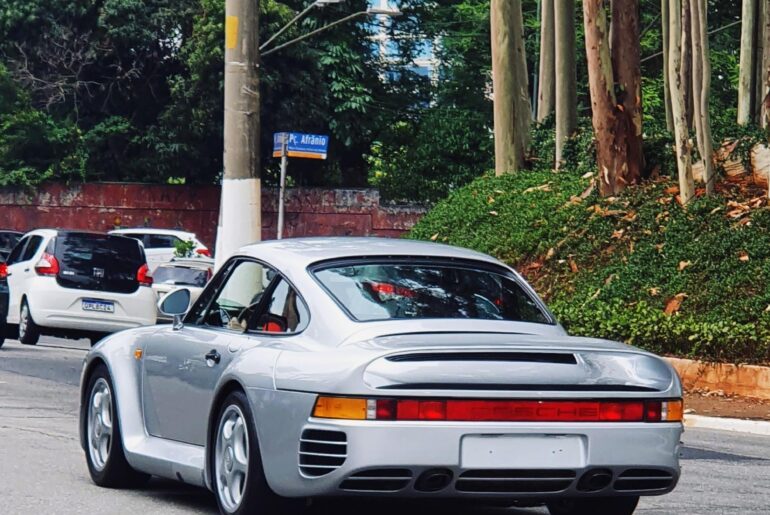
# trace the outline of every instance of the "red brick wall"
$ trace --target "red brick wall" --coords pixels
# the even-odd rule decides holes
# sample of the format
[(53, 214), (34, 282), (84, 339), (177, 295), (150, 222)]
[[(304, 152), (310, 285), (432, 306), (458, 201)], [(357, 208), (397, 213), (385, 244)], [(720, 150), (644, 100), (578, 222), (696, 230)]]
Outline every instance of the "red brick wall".
[[(69, 186), (50, 182), (34, 190), (0, 188), (0, 229), (28, 230), (45, 227), (84, 229), (105, 231), (120, 227), (134, 227), (141, 226), (182, 229), (194, 232), (208, 245), (213, 248), (216, 232), (220, 197), (219, 186), (182, 186), (108, 183), (94, 183)], [(295, 189), (287, 191), (285, 234), (289, 237), (306, 236), (347, 235), (355, 236), (374, 235), (396, 237), (409, 230), (424, 213), (424, 208), (417, 206), (384, 206), (380, 204), (379, 191), (370, 189), (351, 190)], [(264, 190), (263, 195), (263, 239), (274, 238), (276, 233), (277, 207), (277, 190)]]

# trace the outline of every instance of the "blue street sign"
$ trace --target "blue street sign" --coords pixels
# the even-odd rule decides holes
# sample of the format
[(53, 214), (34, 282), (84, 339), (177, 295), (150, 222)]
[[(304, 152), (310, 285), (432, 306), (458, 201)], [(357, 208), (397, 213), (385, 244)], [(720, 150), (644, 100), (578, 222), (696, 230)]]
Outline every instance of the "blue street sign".
[(274, 148), (273, 157), (283, 157), (283, 145), (284, 137), (288, 137), (286, 157), (290, 157), (316, 159), (326, 159), (328, 150), (329, 136), (325, 135), (316, 135), (290, 132), (288, 133), (283, 132), (274, 134)]

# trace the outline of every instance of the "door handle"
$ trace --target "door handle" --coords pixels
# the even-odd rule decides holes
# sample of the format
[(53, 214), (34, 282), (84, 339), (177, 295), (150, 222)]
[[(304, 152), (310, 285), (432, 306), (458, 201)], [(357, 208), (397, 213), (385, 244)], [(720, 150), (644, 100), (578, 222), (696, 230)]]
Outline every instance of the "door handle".
[(28, 272), (31, 270), (28, 268), (24, 270), (24, 272)]
[(205, 357), (206, 362), (209, 367), (213, 367), (214, 365), (219, 364), (221, 360), (221, 356), (217, 350), (212, 350), (206, 354)]

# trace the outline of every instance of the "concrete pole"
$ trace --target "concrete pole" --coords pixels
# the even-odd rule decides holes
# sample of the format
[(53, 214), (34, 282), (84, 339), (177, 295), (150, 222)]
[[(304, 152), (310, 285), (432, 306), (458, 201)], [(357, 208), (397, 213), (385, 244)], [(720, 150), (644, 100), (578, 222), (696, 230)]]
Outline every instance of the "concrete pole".
[(259, 0), (226, 0), (225, 41), (225, 87), (224, 144), (224, 173), (216, 247), (216, 262), (218, 267), (241, 247), (261, 239), (260, 136), (259, 55)]

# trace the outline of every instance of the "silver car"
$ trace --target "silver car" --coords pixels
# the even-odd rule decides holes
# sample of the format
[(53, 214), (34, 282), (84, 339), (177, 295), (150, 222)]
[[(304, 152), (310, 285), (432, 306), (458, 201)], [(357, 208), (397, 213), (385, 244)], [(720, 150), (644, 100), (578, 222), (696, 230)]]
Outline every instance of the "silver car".
[(460, 498), (493, 503), (546, 504), (552, 514), (632, 514), (641, 495), (662, 495), (674, 489), (680, 474), (678, 458), (682, 425), (682, 389), (676, 373), (665, 361), (649, 353), (619, 343), (568, 336), (518, 273), (490, 256), (459, 248), (413, 241), (355, 238), (286, 240), (249, 245), (226, 262), (191, 308), (187, 290), (176, 290), (160, 301), (163, 312), (176, 318), (174, 324), (125, 331), (107, 338), (89, 352), (82, 375), (81, 441), (93, 482), (108, 487), (136, 485), (154, 475), (212, 489), (222, 513), (296, 513), (286, 505), (294, 499), (330, 496), (382, 496), (424, 499)]

